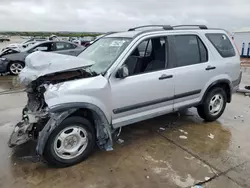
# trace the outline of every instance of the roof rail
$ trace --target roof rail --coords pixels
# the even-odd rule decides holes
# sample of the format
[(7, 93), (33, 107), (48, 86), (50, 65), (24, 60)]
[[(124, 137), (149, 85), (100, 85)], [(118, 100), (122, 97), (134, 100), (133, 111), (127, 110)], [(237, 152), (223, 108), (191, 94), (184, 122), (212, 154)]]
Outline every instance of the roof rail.
[(164, 29), (165, 30), (173, 30), (173, 27), (169, 25), (143, 25), (145, 26), (134, 27), (136, 28), (131, 28), (127, 31), (135, 31), (137, 29), (148, 27), (160, 27)]
[(173, 28), (182, 27), (198, 27), (200, 29), (208, 29), (207, 26), (203, 25), (175, 25), (177, 26), (172, 26)]

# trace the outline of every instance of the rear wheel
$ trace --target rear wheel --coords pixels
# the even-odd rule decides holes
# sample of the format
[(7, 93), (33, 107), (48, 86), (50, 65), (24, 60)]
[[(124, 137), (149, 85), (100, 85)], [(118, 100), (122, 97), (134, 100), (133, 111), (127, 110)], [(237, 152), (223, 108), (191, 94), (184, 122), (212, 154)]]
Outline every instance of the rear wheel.
[(8, 72), (9, 70), (10, 74), (14, 75), (18, 75), (24, 67), (24, 63), (20, 62), (11, 62), (8, 67)]
[(217, 88), (213, 88), (206, 96), (203, 104), (197, 107), (197, 111), (200, 117), (206, 121), (214, 121), (218, 119), (221, 116), (225, 109), (226, 105), (227, 97), (224, 89), (223, 88), (215, 87)]
[(73, 116), (66, 119), (57, 127), (55, 129), (50, 135), (45, 148), (44, 153), (44, 157), (48, 164), (54, 166), (61, 167), (65, 167), (73, 165), (80, 162), (88, 157), (91, 152), (92, 152), (95, 145), (95, 132), (93, 127), (90, 122), (86, 119), (81, 117)]

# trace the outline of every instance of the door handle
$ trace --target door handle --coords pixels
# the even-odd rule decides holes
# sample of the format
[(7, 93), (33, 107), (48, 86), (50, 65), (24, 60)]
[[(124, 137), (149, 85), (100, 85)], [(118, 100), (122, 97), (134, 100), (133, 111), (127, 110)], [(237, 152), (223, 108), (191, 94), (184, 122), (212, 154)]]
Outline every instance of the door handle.
[(173, 75), (169, 75), (163, 74), (163, 76), (162, 74), (160, 78), (159, 76), (159, 80), (168, 79), (173, 77)]
[(208, 67), (204, 70), (212, 70), (217, 68), (214, 66), (209, 66), (211, 65), (207, 66)]

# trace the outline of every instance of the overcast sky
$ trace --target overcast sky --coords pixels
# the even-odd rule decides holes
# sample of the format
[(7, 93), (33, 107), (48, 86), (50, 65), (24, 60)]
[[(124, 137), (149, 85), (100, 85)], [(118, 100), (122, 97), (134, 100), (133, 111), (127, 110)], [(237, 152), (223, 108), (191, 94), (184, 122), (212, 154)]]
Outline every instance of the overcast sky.
[(146, 24), (205, 24), (211, 27), (220, 27), (232, 31), (244, 28), (250, 29), (250, 0), (0, 0), (0, 30), (4, 31), (8, 30), (21, 31), (99, 31), (110, 31), (125, 30), (130, 27)]

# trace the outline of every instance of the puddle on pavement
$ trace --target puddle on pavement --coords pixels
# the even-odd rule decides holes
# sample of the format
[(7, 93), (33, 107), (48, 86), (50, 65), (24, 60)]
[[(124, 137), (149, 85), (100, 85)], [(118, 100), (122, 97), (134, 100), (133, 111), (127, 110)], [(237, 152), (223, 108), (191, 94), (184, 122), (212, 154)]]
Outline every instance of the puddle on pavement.
[(16, 76), (11, 76), (8, 75), (4, 76), (0, 76), (0, 93), (2, 92), (11, 91), (19, 89), (23, 89), (22, 88), (19, 83), (18, 77)]

